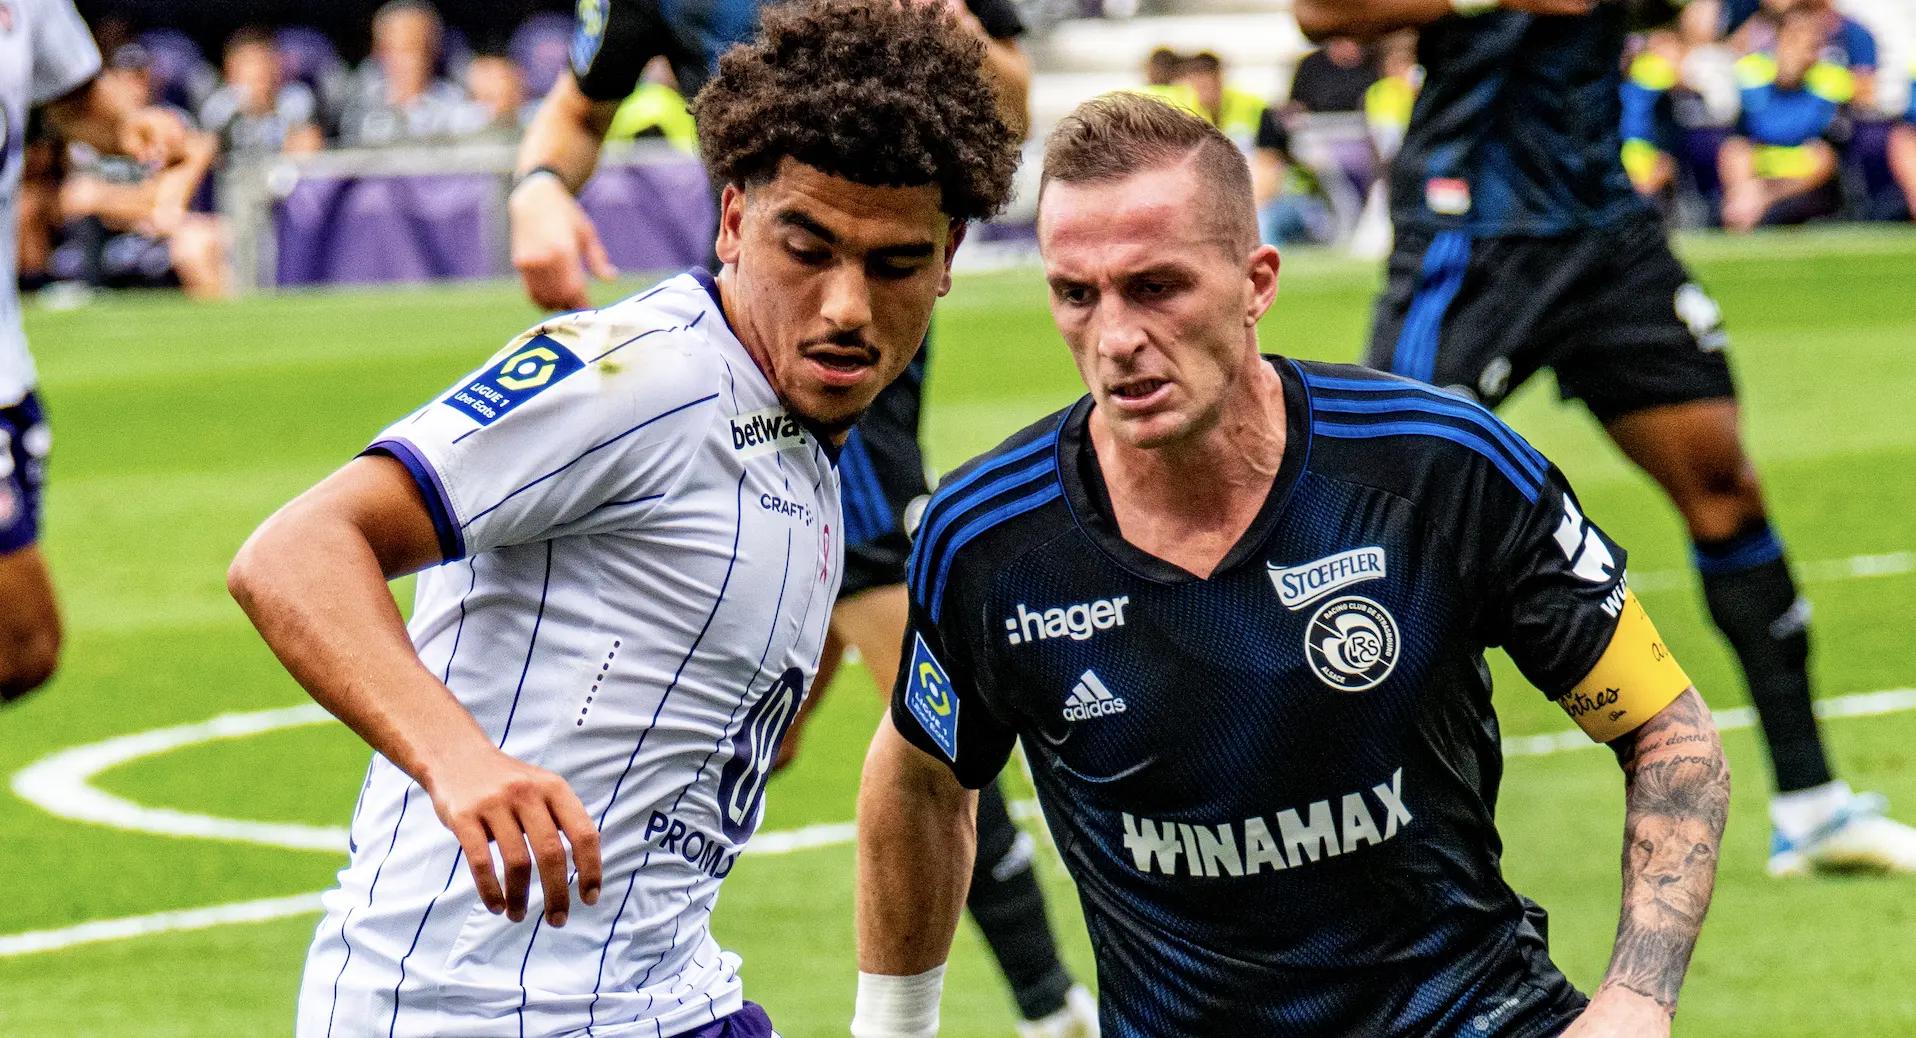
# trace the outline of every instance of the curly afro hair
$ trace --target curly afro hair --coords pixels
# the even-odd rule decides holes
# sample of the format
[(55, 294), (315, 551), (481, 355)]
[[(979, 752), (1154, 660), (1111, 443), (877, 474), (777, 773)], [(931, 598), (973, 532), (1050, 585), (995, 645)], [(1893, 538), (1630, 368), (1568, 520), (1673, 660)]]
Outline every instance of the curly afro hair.
[(747, 186), (768, 181), (787, 157), (831, 175), (869, 186), (938, 186), (944, 213), (957, 220), (979, 220), (997, 213), (1009, 198), (1020, 143), (1000, 115), (999, 100), (982, 67), (983, 45), (936, 4), (885, 0), (794, 0), (765, 7), (761, 36), (722, 55), (717, 74), (692, 101), (703, 159), (717, 182)]

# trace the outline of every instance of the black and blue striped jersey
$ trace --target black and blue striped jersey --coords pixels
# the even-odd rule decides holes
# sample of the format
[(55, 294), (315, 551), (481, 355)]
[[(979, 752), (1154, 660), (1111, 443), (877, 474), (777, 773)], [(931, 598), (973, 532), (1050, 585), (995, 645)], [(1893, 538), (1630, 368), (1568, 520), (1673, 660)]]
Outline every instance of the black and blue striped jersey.
[(1631, 5), (1607, 0), (1584, 17), (1543, 17), (1503, 9), (1472, 17), (1447, 16), (1420, 29), (1418, 59), (1426, 74), (1402, 146), (1391, 167), (1392, 220), (1400, 227), (1467, 231), (1476, 236), (1562, 234), (1651, 212), (1634, 191), (1621, 163), (1621, 65)]
[(990, 781), (1022, 740), (1055, 841), (1078, 884), (1097, 958), (1107, 1035), (1556, 1035), (1585, 1001), (1549, 960), (1541, 912), (1504, 883), (1494, 814), (1503, 765), (1485, 649), (1502, 646), (1536, 686), (1576, 711), (1603, 708), (1574, 692), (1610, 644), (1625, 597), (1624, 552), (1588, 521), (1559, 471), (1485, 409), (1425, 385), (1360, 368), (1272, 359), (1285, 383), (1288, 438), (1281, 469), (1259, 515), (1210, 577), (1200, 578), (1134, 547), (1120, 535), (1087, 430), (1089, 398), (1026, 429), (945, 480), (920, 523), (909, 574), (912, 620), (891, 712), (898, 730), (973, 788)]

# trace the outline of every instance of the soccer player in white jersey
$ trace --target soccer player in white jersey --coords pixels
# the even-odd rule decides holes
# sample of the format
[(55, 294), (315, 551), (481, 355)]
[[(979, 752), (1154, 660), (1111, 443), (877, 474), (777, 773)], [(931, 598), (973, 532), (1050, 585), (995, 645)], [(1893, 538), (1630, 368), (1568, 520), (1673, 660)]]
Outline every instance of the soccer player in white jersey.
[(53, 127), (64, 137), (157, 164), (177, 160), (184, 140), (184, 127), (175, 116), (114, 89), (100, 79), (101, 58), (84, 22), (67, 0), (0, 0), (0, 702), (23, 696), (50, 678), (57, 664), (61, 633), (53, 588), (44, 558), (38, 547), (42, 488), (51, 436), (36, 389), (35, 369), (23, 332), (16, 285), (17, 195), (20, 185), (27, 120), (31, 108), (43, 105)]
[[(714, 898), (760, 820), (764, 781), (782, 735), (814, 674), (844, 558), (834, 447), (921, 342), (967, 222), (993, 213), (1007, 197), (1017, 150), (979, 68), (978, 43), (935, 8), (876, 0), (801, 0), (767, 14), (762, 42), (732, 50), (695, 103), (703, 154), (722, 189), (717, 278), (692, 272), (608, 308), (552, 318), (519, 336), (473, 374), (378, 436), (368, 451), (270, 518), (242, 550), (228, 578), (234, 593), (294, 677), (376, 749), (351, 827), (352, 853), (310, 949), (297, 1013), (299, 1035), (765, 1035), (771, 1025), (742, 995), (738, 963), (707, 930)], [(409, 632), (384, 582), (422, 570)]]

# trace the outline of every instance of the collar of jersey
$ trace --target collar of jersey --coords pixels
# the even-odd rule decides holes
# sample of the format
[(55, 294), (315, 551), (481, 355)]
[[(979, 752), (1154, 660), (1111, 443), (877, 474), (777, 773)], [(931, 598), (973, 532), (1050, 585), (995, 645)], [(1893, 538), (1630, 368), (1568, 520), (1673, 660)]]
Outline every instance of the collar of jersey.
[[(1121, 536), (1099, 462), (1086, 431), (1093, 399), (1087, 394), (1071, 409), (1060, 430), (1058, 466), (1065, 499), (1078, 529), (1118, 565), (1141, 578), (1163, 583), (1186, 583), (1204, 578), (1141, 549)], [(1307, 464), (1310, 444), (1310, 408), (1308, 394), (1294, 365), (1284, 358), (1266, 354), (1265, 359), (1277, 370), (1284, 387), (1287, 433), (1284, 457), (1265, 501), (1257, 516), (1216, 567), (1213, 578), (1261, 556)]]

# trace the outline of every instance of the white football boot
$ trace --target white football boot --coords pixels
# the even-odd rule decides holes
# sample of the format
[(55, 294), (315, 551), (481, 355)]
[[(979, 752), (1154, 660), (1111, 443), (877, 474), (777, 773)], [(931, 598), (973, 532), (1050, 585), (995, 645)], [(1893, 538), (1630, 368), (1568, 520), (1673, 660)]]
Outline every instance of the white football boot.
[(1041, 1019), (1020, 1023), (1017, 1028), (1018, 1038), (1100, 1038), (1097, 999), (1083, 985), (1075, 985), (1066, 993), (1066, 1006)]
[[(1786, 835), (1782, 827), (1774, 828), (1767, 872), (1776, 877), (1802, 876), (1817, 872), (1916, 874), (1916, 829), (1885, 816), (1886, 799), (1876, 792), (1850, 793), (1844, 788), (1846, 795), (1819, 823), (1794, 839)], [(1773, 805), (1773, 820), (1778, 813)]]

